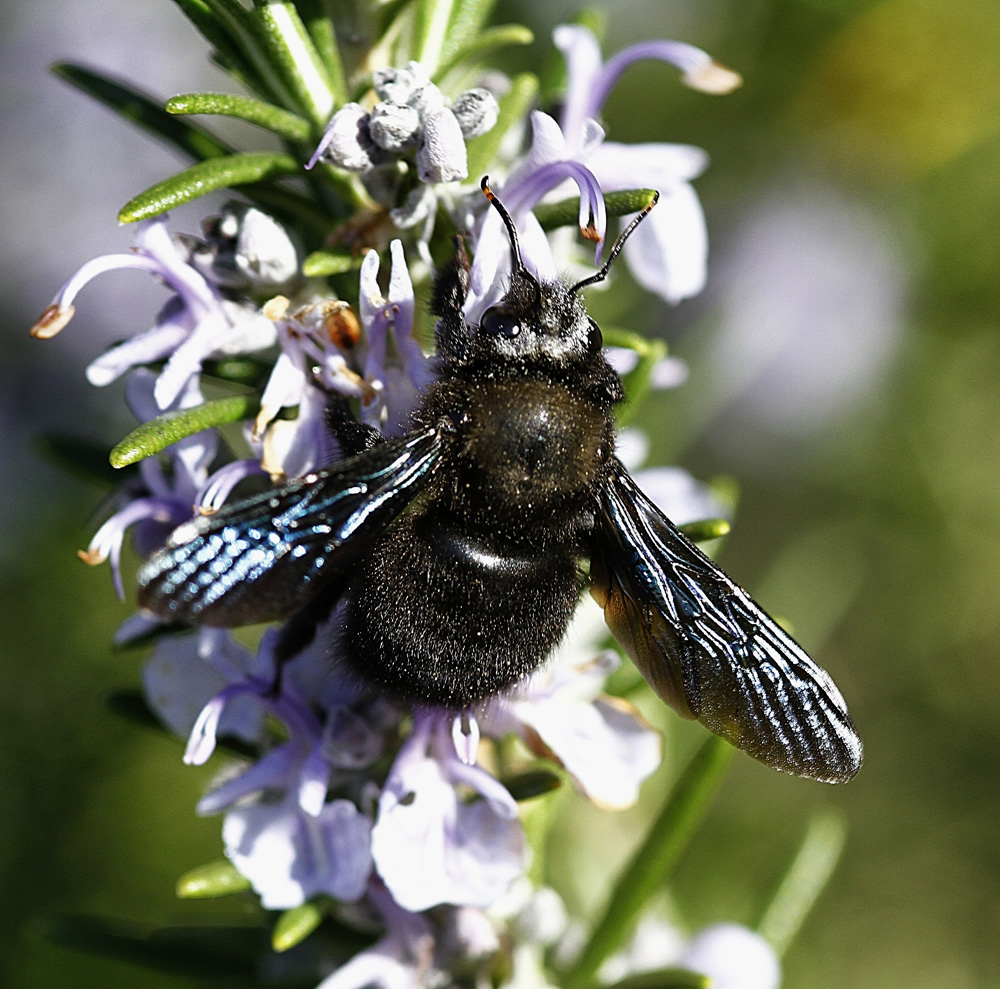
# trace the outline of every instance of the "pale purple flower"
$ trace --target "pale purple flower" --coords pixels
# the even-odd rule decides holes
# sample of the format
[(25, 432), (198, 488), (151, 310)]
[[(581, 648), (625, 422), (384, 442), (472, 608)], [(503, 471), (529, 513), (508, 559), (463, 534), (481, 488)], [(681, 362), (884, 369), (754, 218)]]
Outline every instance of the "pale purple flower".
[(87, 378), (95, 386), (105, 386), (136, 366), (162, 360), (167, 362), (157, 379), (154, 394), (157, 410), (172, 409), (191, 378), (199, 374), (203, 360), (211, 356), (260, 350), (272, 345), (275, 338), (274, 326), (250, 304), (226, 298), (205, 276), (189, 263), (187, 253), (169, 236), (165, 215), (138, 225), (134, 253), (99, 257), (83, 265), (62, 288), (32, 332), (43, 339), (54, 335), (73, 317), (75, 299), (81, 288), (95, 275), (118, 268), (137, 268), (156, 276), (174, 293), (159, 312), (154, 327), (110, 349), (87, 367)]
[(286, 229), (272, 217), (257, 208), (241, 202), (231, 201), (223, 206), (219, 215), (206, 218), (202, 225), (203, 239), (182, 235), (177, 239), (188, 250), (188, 262), (214, 284), (230, 291), (264, 297), (286, 289), (299, 275), (300, 259), (298, 249)]
[[(84, 561), (94, 566), (110, 559), (114, 584), (119, 597), (124, 597), (120, 571), (120, 554), (126, 530), (135, 526), (134, 537), (139, 554), (146, 555), (158, 547), (177, 524), (190, 518), (197, 502), (198, 492), (208, 479), (208, 468), (216, 454), (217, 442), (214, 432), (204, 431), (185, 438), (167, 448), (172, 468), (168, 472), (158, 458), (145, 458), (139, 463), (139, 483), (124, 486), (114, 499), (122, 506), (96, 531), (86, 551), (79, 553)], [(146, 421), (157, 413), (153, 397), (156, 385), (153, 373), (141, 368), (127, 381), (125, 399), (138, 420)], [(190, 379), (177, 397), (178, 408), (198, 406), (203, 400), (195, 379)]]
[[(522, 261), (539, 279), (551, 281), (557, 277), (557, 268), (548, 239), (531, 210), (550, 192), (569, 180), (576, 184), (580, 194), (579, 227), (596, 243), (595, 258), (599, 257), (604, 240), (607, 220), (603, 194), (597, 176), (581, 161), (581, 156), (568, 146), (556, 120), (539, 111), (531, 113), (532, 141), (528, 154), (493, 191), (502, 201), (518, 230)], [(475, 323), (484, 310), (503, 294), (505, 277), (510, 261), (510, 243), (500, 217), (493, 208), (483, 212), (475, 242), (475, 254), (470, 275), (469, 291), (464, 310), (469, 321)]]
[(412, 335), (416, 302), (401, 240), (393, 240), (390, 245), (392, 264), (387, 296), (383, 297), (377, 281), (381, 258), (376, 251), (369, 252), (362, 263), (359, 305), (367, 349), (364, 365), (364, 378), (371, 388), (372, 399), (361, 406), (364, 420), (373, 425), (380, 425), (387, 435), (397, 435), (432, 377), (431, 364)]
[[(266, 753), (242, 773), (218, 786), (198, 802), (199, 814), (226, 813), (222, 831), (227, 856), (251, 882), (266, 908), (289, 909), (322, 892), (344, 902), (356, 901), (365, 894), (371, 872), (371, 820), (352, 801), (342, 797), (326, 799), (331, 786), (342, 781), (345, 762), (353, 769), (376, 757), (382, 746), (368, 737), (359, 743), (357, 726), (348, 720), (330, 731), (285, 679), (279, 696), (270, 691), (271, 678), (249, 677), (222, 690), (206, 705), (193, 728), (185, 758), (187, 762), (203, 763), (214, 749), (223, 715), (238, 698), (252, 696), (287, 725), (289, 740)], [(341, 756), (343, 739), (350, 739), (353, 747)]]
[(371, 947), (360, 952), (322, 981), (316, 989), (420, 989), (424, 986), (437, 983), (430, 976), (442, 974), (434, 972), (435, 940), (429, 920), (424, 916), (401, 909), (377, 883), (373, 883), (370, 895), (386, 926), (386, 934)]
[[(144, 692), (149, 704), (166, 726), (183, 738), (188, 737), (206, 704), (228, 686), (255, 676), (263, 679), (268, 671), (260, 668), (259, 656), (234, 640), (228, 630), (204, 628), (193, 635), (160, 637), (143, 670), (142, 677)], [(261, 742), (263, 735), (265, 709), (256, 695), (245, 695), (236, 698), (226, 706), (219, 723), (219, 735), (236, 737), (249, 742)]]
[(496, 700), (482, 720), (484, 732), (498, 736), (516, 732), (540, 755), (550, 754), (560, 761), (581, 791), (595, 803), (609, 809), (624, 809), (636, 801), (640, 785), (659, 765), (661, 758), (661, 736), (647, 725), (632, 706), (619, 699), (600, 696), (606, 679), (620, 663), (616, 653), (607, 650), (593, 659), (571, 665), (551, 665), (531, 679), (526, 686), (506, 698)]
[(567, 59), (568, 81), (560, 126), (570, 153), (593, 170), (605, 192), (648, 186), (660, 190), (659, 204), (628, 240), (623, 253), (635, 278), (644, 287), (674, 303), (697, 293), (704, 286), (707, 244), (704, 219), (699, 202), (689, 183), (704, 170), (708, 159), (703, 150), (685, 145), (658, 143), (627, 145), (603, 140), (604, 133), (596, 119), (614, 83), (627, 66), (646, 57), (663, 60), (682, 68), (685, 83), (706, 92), (727, 92), (739, 84), (739, 76), (712, 61), (708, 55), (690, 45), (667, 41), (644, 42), (627, 48), (603, 64), (595, 35), (582, 26), (562, 25), (555, 29), (554, 40)]
[(277, 804), (266, 800), (231, 809), (226, 815), (222, 830), (226, 855), (253, 886), (266, 909), (287, 909), (299, 906), (314, 895), (325, 894), (343, 902), (354, 902), (366, 892), (371, 865), (368, 849), (371, 823), (350, 800), (336, 799), (324, 803), (316, 815), (305, 813), (293, 792), (287, 791)]
[[(262, 393), (260, 410), (254, 424), (253, 439), (262, 441), (262, 467), (273, 476), (300, 476), (335, 460), (339, 452), (325, 424), (324, 412), (329, 392), (373, 401), (373, 390), (349, 364), (348, 358), (332, 340), (326, 322), (347, 308), (345, 303), (333, 300), (310, 304), (292, 309), (288, 299), (278, 296), (263, 309), (274, 320), (281, 350)], [(297, 407), (298, 413), (294, 419), (276, 419), (281, 409)]]
[(704, 974), (710, 978), (713, 989), (778, 989), (781, 982), (781, 969), (777, 955), (764, 938), (747, 928), (737, 924), (723, 923), (708, 927), (696, 934), (683, 950), (677, 960), (679, 966)]
[[(372, 833), (372, 852), (376, 869), (397, 903), (408, 910), (419, 911), (444, 903), (486, 907), (496, 900), (524, 870), (525, 845), (514, 798), (494, 777), (478, 766), (465, 764), (456, 753), (449, 729), (449, 719), (437, 712), (417, 710), (412, 734), (398, 754), (382, 790), (376, 824)], [(460, 785), (471, 789), (481, 798), (466, 803), (457, 789)]]

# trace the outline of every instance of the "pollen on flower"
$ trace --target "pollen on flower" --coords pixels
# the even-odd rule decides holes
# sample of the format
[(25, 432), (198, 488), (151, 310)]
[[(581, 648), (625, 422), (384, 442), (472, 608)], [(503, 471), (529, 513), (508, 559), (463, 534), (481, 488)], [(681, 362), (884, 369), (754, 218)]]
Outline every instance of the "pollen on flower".
[(360, 342), (362, 336), (360, 319), (353, 309), (346, 303), (341, 301), (332, 301), (324, 305), (324, 327), (329, 338), (334, 345), (343, 350), (350, 350)]
[(706, 62), (690, 69), (682, 77), (682, 81), (689, 87), (705, 93), (716, 95), (726, 95), (741, 86), (743, 81), (741, 75), (718, 62), (710, 59)]
[(77, 553), (78, 558), (88, 565), (95, 566), (102, 564), (107, 558), (107, 553), (98, 547), (85, 550), (78, 550)]
[(30, 330), (31, 337), (44, 340), (50, 339), (59, 333), (75, 315), (75, 306), (71, 305), (62, 306), (55, 302), (48, 306)]
[(282, 295), (278, 295), (265, 302), (262, 308), (262, 312), (265, 317), (273, 321), (281, 320), (287, 313), (291, 303), (289, 299)]

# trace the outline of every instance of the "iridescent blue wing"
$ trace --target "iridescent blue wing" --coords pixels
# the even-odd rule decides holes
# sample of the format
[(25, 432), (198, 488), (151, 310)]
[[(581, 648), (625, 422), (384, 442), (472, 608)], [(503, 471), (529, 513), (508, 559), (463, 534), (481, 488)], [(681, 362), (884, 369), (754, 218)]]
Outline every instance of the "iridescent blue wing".
[(162, 618), (178, 622), (227, 627), (282, 618), (297, 610), (331, 579), (344, 573), (426, 486), (442, 454), (444, 437), (440, 430), (430, 429), (411, 437), (387, 441), (359, 455), (228, 506), (215, 513), (178, 526), (161, 549), (139, 569), (139, 604)]
[(592, 594), (604, 608), (608, 626), (654, 691), (682, 716), (695, 719), (737, 747), (775, 769), (828, 782), (849, 781), (861, 766), (862, 747), (843, 699), (831, 678), (737, 585), (675, 527), (638, 488), (618, 461), (610, 478), (601, 490), (591, 564)]

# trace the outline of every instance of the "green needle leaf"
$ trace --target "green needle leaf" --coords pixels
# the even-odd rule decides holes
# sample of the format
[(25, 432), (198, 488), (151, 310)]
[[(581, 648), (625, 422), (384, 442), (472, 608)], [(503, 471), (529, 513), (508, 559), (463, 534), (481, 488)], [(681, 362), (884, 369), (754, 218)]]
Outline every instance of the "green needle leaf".
[(649, 339), (630, 331), (615, 327), (601, 327), (605, 345), (625, 348), (635, 351), (638, 356), (638, 360), (634, 368), (621, 376), (626, 397), (626, 402), (616, 410), (616, 422), (621, 426), (627, 425), (635, 415), (651, 385), (653, 372), (656, 366), (667, 354), (667, 346), (662, 340)]
[(122, 467), (139, 461), (166, 448), (173, 443), (203, 430), (246, 419), (255, 415), (259, 409), (259, 395), (247, 394), (212, 400), (194, 408), (165, 413), (137, 427), (114, 447), (109, 458), (113, 467)]
[(689, 842), (721, 780), (723, 772), (734, 750), (728, 743), (713, 735), (704, 742), (676, 782), (643, 842), (619, 877), (602, 916), (598, 920), (581, 955), (561, 981), (567, 989), (580, 989), (591, 984), (601, 964), (624, 944), (647, 901), (662, 888)]
[(496, 4), (496, 0), (456, 0), (452, 11), (447, 33), (442, 42), (440, 56), (441, 63), (454, 63), (456, 53), (475, 37), (482, 33), (483, 27)]
[(437, 69), (441, 60), (457, 0), (413, 0), (414, 21), (413, 38), (414, 58), (423, 64), (433, 78), (437, 75)]
[(308, 277), (325, 277), (344, 273), (360, 267), (363, 260), (361, 256), (355, 256), (349, 253), (336, 253), (325, 251), (315, 251), (305, 258), (302, 269), (304, 274)]
[(534, 41), (534, 34), (526, 27), (516, 24), (492, 27), (474, 36), (441, 65), (435, 74), (434, 82), (438, 82), (463, 62), (480, 58), (488, 52), (501, 47), (512, 45), (528, 45)]
[[(576, 197), (552, 204), (541, 204), (535, 207), (534, 213), (543, 229), (548, 232), (564, 226), (577, 226), (579, 218), (580, 198)], [(622, 216), (638, 212), (647, 207), (656, 196), (656, 191), (649, 189), (635, 189), (605, 193), (605, 206), (609, 216)]]
[(690, 539), (695, 542), (705, 542), (728, 535), (731, 531), (731, 525), (728, 520), (720, 518), (712, 518), (689, 523), (678, 527)]
[(310, 901), (298, 907), (287, 910), (279, 916), (272, 933), (272, 945), (275, 951), (280, 952), (287, 951), (300, 943), (319, 926), (324, 917), (324, 911), (314, 902)]
[(551, 792), (559, 788), (562, 784), (562, 780), (559, 775), (549, 770), (541, 769), (527, 771), (514, 776), (504, 778), (502, 782), (516, 801), (528, 800)]
[(124, 205), (118, 215), (119, 223), (129, 223), (154, 217), (217, 189), (251, 183), (299, 173), (302, 165), (289, 155), (266, 152), (232, 154), (199, 162), (144, 191)]
[(243, 50), (239, 36), (235, 36), (206, 0), (173, 0), (193, 25), (212, 47), (215, 60), (231, 75), (250, 89), (261, 88), (255, 69)]
[(815, 902), (825, 887), (836, 866), (844, 847), (846, 828), (843, 818), (838, 813), (826, 811), (813, 816), (803, 841), (757, 927), (758, 933), (767, 940), (779, 956), (783, 955), (794, 939)]
[(251, 98), (228, 94), (208, 93), (194, 93), (175, 96), (168, 100), (163, 108), (170, 115), (215, 114), (235, 117), (267, 129), (288, 140), (301, 142), (309, 140), (311, 133), (310, 125), (304, 118), (274, 105)]
[(124, 82), (72, 63), (56, 63), (51, 70), (58, 76), (113, 110), (126, 119), (198, 160), (217, 158), (231, 153), (233, 149), (205, 130), (188, 122), (178, 120), (163, 109), (159, 102)]
[(332, 89), (336, 107), (341, 106), (348, 101), (348, 91), (346, 76), (337, 41), (333, 19), (325, 13), (323, 0), (298, 0), (297, 6), (318, 54), (324, 64)]
[(709, 989), (712, 983), (710, 978), (699, 973), (677, 968), (667, 968), (637, 974), (626, 978), (606, 988), (609, 989)]
[(222, 859), (204, 865), (190, 871), (178, 879), (176, 888), (177, 896), (184, 899), (196, 899), (215, 898), (242, 892), (252, 887), (250, 881), (238, 871), (229, 860)]
[(304, 111), (313, 125), (318, 128), (323, 127), (332, 115), (335, 105), (333, 85), (322, 60), (294, 5), (282, 0), (256, 1), (254, 7), (245, 13), (253, 26), (258, 43), (270, 67), (297, 107)]

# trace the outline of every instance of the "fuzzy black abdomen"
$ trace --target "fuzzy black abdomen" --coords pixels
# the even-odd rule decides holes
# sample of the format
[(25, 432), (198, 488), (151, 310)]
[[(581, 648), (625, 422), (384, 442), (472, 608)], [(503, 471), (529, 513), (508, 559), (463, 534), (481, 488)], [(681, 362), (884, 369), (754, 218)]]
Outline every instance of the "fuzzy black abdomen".
[(537, 668), (562, 637), (577, 601), (582, 580), (571, 545), (541, 554), (516, 553), (513, 548), (458, 534), (447, 520), (416, 512), (387, 532), (352, 586), (341, 645), (346, 662), (356, 675), (401, 699), (461, 708), (504, 690)]

